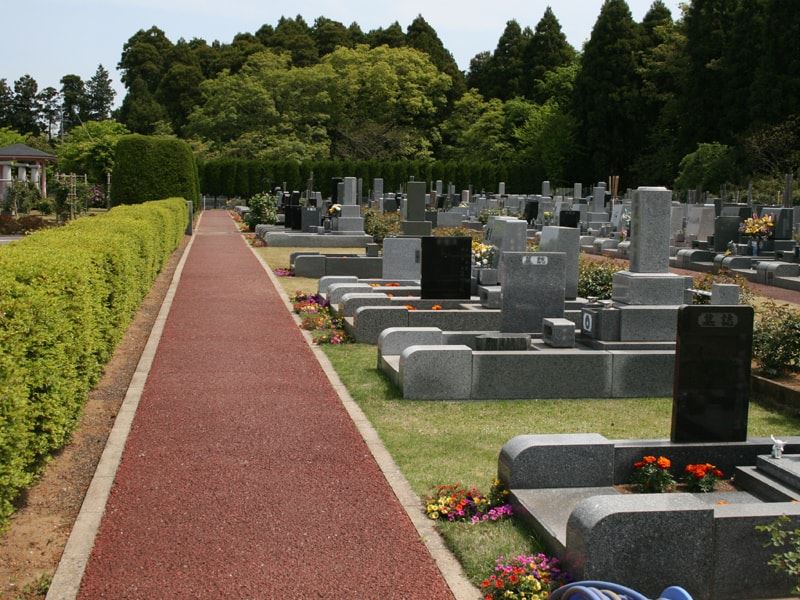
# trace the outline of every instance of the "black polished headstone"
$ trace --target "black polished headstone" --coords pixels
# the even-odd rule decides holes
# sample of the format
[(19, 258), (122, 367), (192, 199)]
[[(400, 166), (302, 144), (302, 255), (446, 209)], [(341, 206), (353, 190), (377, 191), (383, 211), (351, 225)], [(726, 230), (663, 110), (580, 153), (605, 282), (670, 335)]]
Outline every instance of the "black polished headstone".
[(397, 199), (383, 199), (383, 212), (397, 212), (399, 207)]
[(559, 214), (559, 226), (564, 227), (571, 227), (575, 228), (579, 227), (580, 221), (580, 211), (570, 210), (561, 210)]
[(290, 205), (285, 207), (285, 227), (294, 230), (302, 230), (302, 206), (298, 206)]
[(421, 264), (421, 299), (469, 299), (471, 290), (472, 238), (468, 237), (445, 237), (423, 236), (421, 240), (422, 257)]
[(714, 249), (717, 252), (722, 252), (726, 250), (730, 242), (738, 243), (740, 235), (739, 228), (742, 220), (737, 216), (720, 216), (715, 218), (714, 225), (714, 233), (713, 237)]
[(772, 217), (774, 224), (769, 239), (776, 240), (787, 240), (792, 239), (793, 229), (793, 209), (789, 208), (773, 207), (764, 207), (761, 211), (761, 216), (763, 217), (768, 215)]
[(436, 202), (437, 209), (442, 210), (446, 209), (445, 208), (445, 204), (447, 199), (447, 196), (440, 194), (441, 195), (437, 195)]
[(301, 193), (298, 191), (293, 191), (292, 193), (291, 191), (290, 204), (293, 205), (300, 205)]
[(539, 200), (533, 200), (531, 201), (526, 201), (524, 213), (524, 219), (530, 224), (535, 221), (538, 216), (539, 210)]
[(753, 308), (745, 305), (690, 305), (679, 308), (674, 378), (671, 441), (677, 443), (741, 442), (746, 441), (753, 332)]

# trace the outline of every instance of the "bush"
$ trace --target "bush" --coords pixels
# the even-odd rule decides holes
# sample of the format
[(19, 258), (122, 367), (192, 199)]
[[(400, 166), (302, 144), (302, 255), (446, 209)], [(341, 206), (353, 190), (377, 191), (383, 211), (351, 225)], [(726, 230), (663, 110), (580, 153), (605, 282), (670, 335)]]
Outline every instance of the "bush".
[(437, 237), (471, 237), (474, 241), (481, 242), (484, 238), (484, 234), (482, 230), (469, 229), (464, 227), (460, 227), (438, 228), (438, 227), (433, 230), (433, 235)]
[(800, 370), (800, 311), (778, 305), (773, 302), (767, 302), (758, 312), (754, 329), (753, 348), (753, 355), (759, 364), (763, 373), (771, 377), (779, 376), (785, 373)]
[[(740, 299), (742, 303), (751, 304), (753, 295), (745, 278), (739, 275), (732, 275), (729, 270), (723, 269), (718, 274), (703, 273), (693, 277), (693, 288), (699, 290), (711, 292), (714, 283), (733, 284), (739, 285), (741, 289)], [(693, 304), (709, 304), (711, 298), (704, 296), (695, 295)]]
[(275, 224), (277, 221), (277, 198), (268, 194), (264, 193), (253, 196), (248, 203), (250, 210), (245, 216), (244, 219), (250, 230), (254, 231), (257, 224)]
[(88, 392), (99, 378), (104, 365), (165, 261), (183, 237), (188, 217), (185, 201), (173, 199), (136, 206), (119, 207), (102, 216), (78, 219), (64, 227), (38, 232), (15, 244), (0, 248), (0, 433), (0, 527), (12, 510), (12, 502), (19, 491), (29, 485), (53, 451), (63, 446), (78, 420)]
[(382, 213), (379, 211), (368, 209), (364, 213), (364, 229), (367, 234), (372, 236), (375, 242), (381, 244), (385, 238), (399, 235), (400, 231), (400, 215), (397, 213)]
[(8, 212), (13, 211), (20, 213), (28, 213), (33, 209), (37, 208), (43, 199), (37, 186), (31, 182), (23, 181), (14, 181), (6, 193), (6, 197), (4, 202), (3, 209)]
[(628, 267), (624, 262), (611, 259), (592, 260), (580, 254), (579, 261), (578, 288), (578, 296), (586, 298), (590, 297), (596, 297), (599, 299), (611, 299), (613, 274)]
[(132, 204), (169, 197), (180, 197), (192, 201), (196, 212), (200, 211), (199, 200), (199, 182), (196, 162), (188, 143), (175, 138), (139, 135), (122, 136), (117, 144), (115, 152), (115, 165), (111, 188), (111, 200), (113, 205)]

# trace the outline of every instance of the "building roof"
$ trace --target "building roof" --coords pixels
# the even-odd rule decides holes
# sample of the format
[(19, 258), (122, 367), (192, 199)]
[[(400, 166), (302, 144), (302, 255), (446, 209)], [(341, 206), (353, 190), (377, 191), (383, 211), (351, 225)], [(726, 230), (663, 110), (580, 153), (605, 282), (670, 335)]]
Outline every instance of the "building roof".
[(20, 143), (17, 143), (6, 147), (0, 148), (0, 160), (40, 161), (52, 161), (56, 160), (56, 156), (39, 150)]

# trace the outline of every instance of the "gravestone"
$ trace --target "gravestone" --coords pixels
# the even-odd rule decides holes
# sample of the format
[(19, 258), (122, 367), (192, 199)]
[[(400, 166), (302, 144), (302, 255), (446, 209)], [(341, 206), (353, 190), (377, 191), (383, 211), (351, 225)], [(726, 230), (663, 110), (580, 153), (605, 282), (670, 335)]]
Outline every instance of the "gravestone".
[(318, 232), (316, 228), (320, 226), (321, 220), (321, 211), (322, 209), (314, 207), (310, 208), (301, 208), (301, 227), (302, 231), (307, 233), (311, 232), (315, 233)]
[(543, 181), (542, 184), (542, 190), (541, 195), (546, 196), (551, 196), (551, 190), (550, 181)]
[(738, 442), (746, 440), (753, 330), (753, 308), (745, 305), (732, 306), (688, 305), (680, 308), (678, 314), (678, 330), (675, 361), (671, 439), (672, 443), (695, 443)]
[(334, 203), (339, 203), (341, 199), (340, 192), (340, 185), (344, 180), (340, 177), (335, 177), (331, 179), (331, 201)]
[(500, 182), (498, 186), (498, 195), (503, 196), (504, 196), (506, 192), (505, 189), (505, 182)]
[(426, 195), (426, 182), (409, 181), (407, 184), (407, 196), (401, 207), (402, 216), (401, 229), (403, 235), (412, 236), (417, 236), (430, 235), (432, 228), (432, 224), (426, 221), (425, 213), (426, 209), (425, 197)]
[(373, 200), (379, 200), (383, 198), (384, 192), (384, 180), (381, 178), (373, 178)]
[(774, 226), (770, 235), (770, 239), (781, 240), (787, 240), (792, 239), (793, 227), (793, 208), (769, 207), (764, 207), (761, 212), (761, 216), (771, 216), (774, 222)]
[(565, 267), (565, 298), (574, 299), (577, 295), (579, 268), (580, 240), (580, 233), (576, 228), (565, 227), (544, 226), (542, 230), (540, 241), (540, 252), (559, 252), (564, 253)]
[(509, 333), (540, 333), (542, 329), (542, 319), (547, 318), (560, 318), (564, 317), (565, 295), (565, 257), (564, 253), (542, 252), (535, 253), (519, 252), (506, 252), (501, 257), (504, 279), (502, 288), (500, 332)]
[(439, 196), (443, 194), (443, 181), (441, 180), (436, 180), (435, 185), (435, 190), (436, 196)]
[(537, 219), (539, 211), (539, 200), (527, 200), (525, 204), (524, 214), (524, 218), (529, 225), (530, 225)]
[(580, 218), (581, 214), (579, 210), (564, 210), (562, 209), (559, 214), (559, 227), (569, 227), (578, 228), (580, 223)]
[(468, 237), (440, 237), (426, 236), (421, 238), (422, 259), (421, 274), (421, 299), (469, 299), (471, 290), (472, 238)]
[(687, 238), (703, 241), (707, 240), (708, 236), (713, 235), (714, 227), (715, 210), (713, 206), (692, 205), (688, 207), (686, 230), (685, 231)]
[(577, 201), (582, 198), (582, 184), (580, 183), (575, 183), (573, 187), (573, 198), (576, 202)]
[(419, 280), (421, 275), (421, 243), (419, 238), (403, 238), (389, 237), (384, 239), (383, 246), (382, 276), (383, 280)]
[(731, 242), (738, 243), (740, 234), (739, 229), (742, 220), (737, 216), (720, 216), (715, 219), (714, 236), (714, 251), (723, 253)]
[(357, 204), (357, 179), (354, 177), (344, 177), (344, 196), (341, 200), (341, 205), (353, 205)]

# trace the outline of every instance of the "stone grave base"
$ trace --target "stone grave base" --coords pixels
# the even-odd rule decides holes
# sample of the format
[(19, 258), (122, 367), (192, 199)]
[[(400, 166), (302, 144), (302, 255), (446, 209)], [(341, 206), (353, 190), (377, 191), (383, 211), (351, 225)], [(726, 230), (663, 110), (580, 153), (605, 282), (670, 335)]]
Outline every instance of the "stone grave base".
[(264, 233), (263, 238), (267, 245), (275, 247), (308, 247), (312, 248), (321, 247), (330, 247), (334, 248), (343, 247), (363, 247), (368, 243), (373, 243), (373, 237), (365, 234), (329, 234), (268, 231)]
[[(743, 442), (678, 444), (663, 440), (609, 440), (598, 434), (519, 435), (505, 444), (500, 452), (498, 476), (510, 490), (514, 512), (531, 526), (550, 552), (562, 558), (575, 580), (602, 580), (618, 582), (654, 597), (667, 585), (680, 585), (696, 600), (727, 600), (790, 597), (794, 581), (766, 564), (777, 549), (763, 547), (768, 536), (755, 530), (756, 525), (768, 524), (784, 513), (792, 519), (787, 529), (800, 527), (800, 503), (781, 495), (776, 502), (765, 489), (790, 488), (797, 490), (800, 457), (789, 454), (778, 460), (770, 459), (771, 439), (753, 438)], [(672, 473), (682, 473), (686, 464), (711, 462), (729, 476), (734, 473), (739, 492), (641, 494), (623, 493), (617, 486), (630, 482), (634, 463), (646, 455), (665, 456), (672, 460)], [(800, 437), (790, 437), (785, 452), (800, 452)], [(757, 473), (762, 484), (752, 484), (741, 472)]]
[[(405, 399), (539, 399), (562, 398), (615, 398), (668, 396), (672, 393), (675, 352), (673, 346), (667, 348), (657, 343), (651, 347), (645, 342), (637, 342), (630, 349), (621, 344), (610, 350), (594, 350), (578, 342), (572, 347), (555, 347), (541, 338), (533, 336), (529, 351), (478, 351), (478, 338), (489, 333), (502, 334), (482, 328), (467, 328), (462, 316), (466, 311), (457, 311), (460, 330), (447, 330), (437, 325), (437, 317), (420, 319), (418, 313), (447, 311), (409, 311), (401, 309), (383, 309), (385, 315), (378, 338), (378, 366), (401, 390)], [(362, 307), (355, 312), (355, 323), (359, 324), (362, 314), (374, 314), (376, 307)], [(448, 371), (444, 364), (458, 364), (457, 370)], [(499, 311), (475, 311), (487, 314)]]

